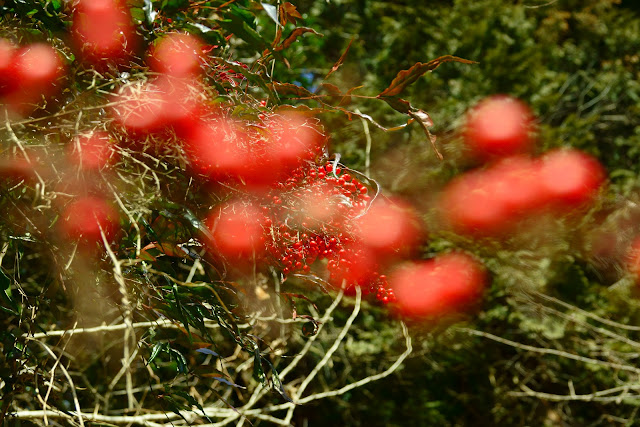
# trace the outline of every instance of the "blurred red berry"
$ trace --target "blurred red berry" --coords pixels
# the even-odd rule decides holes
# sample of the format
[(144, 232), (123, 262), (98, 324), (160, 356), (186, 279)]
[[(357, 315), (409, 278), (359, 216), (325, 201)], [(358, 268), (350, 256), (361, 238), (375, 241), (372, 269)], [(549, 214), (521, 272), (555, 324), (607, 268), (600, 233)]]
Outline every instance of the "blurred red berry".
[(91, 64), (100, 68), (110, 63), (119, 63), (130, 57), (135, 50), (137, 41), (128, 9), (119, 0), (80, 0), (76, 5), (73, 15), (72, 36), (77, 49), (83, 59)]
[(481, 160), (487, 160), (499, 157), (530, 152), (533, 146), (532, 132), (534, 128), (533, 115), (525, 104), (515, 98), (499, 95), (486, 98), (468, 112), (463, 134), (465, 143), (471, 151), (473, 156)]
[(542, 187), (550, 201), (556, 208), (562, 211), (569, 211), (575, 208), (583, 207), (594, 200), (605, 181), (606, 175), (603, 167), (597, 159), (585, 153), (575, 149), (559, 149), (550, 151), (543, 156), (540, 171), (540, 180)]
[(108, 134), (104, 132), (97, 131), (82, 134), (76, 137), (68, 149), (70, 160), (81, 168), (87, 170), (98, 170), (102, 168), (107, 164), (114, 154), (113, 145)]
[(457, 312), (463, 311), (478, 300), (487, 284), (487, 275), (482, 265), (474, 258), (464, 253), (455, 252), (437, 256), (430, 260), (411, 264), (400, 269), (394, 273), (390, 279), (390, 286), (394, 291), (400, 313), (413, 317), (438, 317)]
[(201, 72), (202, 47), (203, 43), (195, 36), (190, 34), (174, 33), (169, 33), (158, 40), (152, 50), (148, 61), (152, 70), (174, 77), (182, 78), (197, 77)]
[(264, 217), (257, 206), (253, 203), (241, 200), (234, 200), (214, 209), (206, 218), (205, 223), (210, 233), (208, 239), (218, 254), (225, 258), (248, 262), (261, 257), (265, 251), (265, 245), (263, 240), (264, 230)]
[(81, 238), (89, 242), (97, 242), (102, 240), (101, 229), (108, 238), (114, 233), (118, 222), (118, 214), (113, 207), (102, 198), (89, 196), (81, 198), (69, 204), (64, 210), (61, 217), (61, 227), (63, 234), (72, 239), (77, 239)]

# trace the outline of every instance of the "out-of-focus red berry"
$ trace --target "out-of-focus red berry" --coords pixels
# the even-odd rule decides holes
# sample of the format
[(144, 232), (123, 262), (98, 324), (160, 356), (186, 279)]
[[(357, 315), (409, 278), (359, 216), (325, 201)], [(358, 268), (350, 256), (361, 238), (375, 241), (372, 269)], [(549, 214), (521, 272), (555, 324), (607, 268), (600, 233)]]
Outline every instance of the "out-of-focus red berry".
[(427, 317), (432, 318), (462, 311), (478, 300), (487, 284), (487, 275), (482, 265), (474, 258), (467, 254), (455, 252), (441, 255), (431, 260), (411, 264), (396, 271), (390, 278), (390, 286), (394, 290), (398, 308), (403, 315), (414, 317)]
[(376, 199), (367, 212), (355, 221), (355, 232), (358, 239), (367, 248), (378, 256), (386, 257), (397, 255), (405, 255), (411, 252), (415, 247), (422, 235), (415, 213), (406, 205), (399, 201), (387, 201), (380, 199)]
[(111, 111), (113, 116), (117, 123), (126, 129), (130, 134), (139, 136), (159, 131), (166, 125), (165, 115), (166, 105), (166, 100), (161, 90), (152, 82), (146, 82), (142, 84), (126, 86), (119, 94), (114, 97), (114, 105)]
[(463, 134), (465, 143), (475, 157), (481, 160), (487, 160), (505, 156), (530, 152), (533, 147), (533, 140), (531, 136), (533, 128), (533, 115), (525, 104), (514, 98), (501, 95), (497, 95), (485, 99), (469, 111), (467, 116)]
[(102, 168), (107, 164), (114, 154), (113, 145), (108, 134), (104, 132), (97, 131), (83, 134), (76, 137), (73, 142), (68, 148), (69, 157), (72, 162), (85, 170), (98, 170)]
[(264, 150), (270, 164), (279, 169), (285, 173), (298, 167), (306, 160), (312, 159), (319, 153), (326, 142), (326, 138), (313, 120), (303, 115), (291, 113), (286, 113), (270, 118), (267, 122), (270, 135)]
[(485, 172), (488, 180), (494, 202), (503, 207), (509, 216), (514, 220), (526, 215), (534, 213), (546, 203), (546, 197), (540, 182), (540, 163), (531, 158), (523, 156), (512, 156), (501, 160)]
[(440, 199), (439, 206), (440, 214), (451, 227), (458, 233), (476, 235), (494, 235), (502, 233), (505, 229), (505, 225), (509, 223), (511, 219), (509, 213), (504, 204), (496, 202), (492, 181), (487, 179), (487, 175), (481, 171), (470, 172), (460, 176), (453, 181), (444, 189)]
[(542, 158), (540, 172), (540, 182), (549, 200), (558, 210), (567, 211), (577, 208), (583, 207), (593, 201), (604, 183), (606, 176), (604, 169), (597, 159), (585, 153), (575, 149), (558, 149), (547, 152)]
[(631, 244), (627, 252), (626, 263), (627, 269), (633, 278), (637, 282), (635, 283), (640, 283), (640, 238), (636, 237), (636, 238)]
[(6, 79), (13, 85), (7, 89), (5, 100), (11, 109), (19, 114), (27, 114), (39, 103), (43, 96), (47, 97), (52, 95), (59, 89), (57, 85), (58, 81), (64, 74), (64, 65), (60, 56), (53, 46), (43, 43), (33, 43), (18, 50), (15, 54)]
[(61, 216), (60, 225), (62, 231), (65, 236), (72, 239), (82, 239), (91, 243), (102, 241), (101, 228), (107, 237), (112, 235), (118, 222), (118, 213), (108, 202), (101, 198), (89, 196), (78, 199), (66, 206)]
[(163, 100), (160, 115), (165, 126), (172, 126), (179, 136), (184, 137), (188, 137), (192, 129), (201, 119), (205, 109), (201, 101), (194, 96), (194, 90), (200, 85), (196, 79), (188, 78), (179, 78), (162, 75), (153, 81), (154, 86), (158, 89), (159, 93)]
[(136, 48), (137, 42), (128, 10), (119, 0), (80, 0), (76, 5), (73, 15), (72, 33), (74, 42), (83, 59), (95, 66), (101, 67), (109, 63), (118, 63), (128, 58)]
[(221, 119), (216, 121), (206, 122), (198, 122), (194, 127), (185, 141), (185, 150), (196, 172), (217, 180), (232, 179), (237, 179), (244, 176), (248, 163), (246, 147), (247, 142), (243, 140), (243, 134), (236, 125), (231, 122)]
[(205, 223), (210, 233), (207, 239), (217, 253), (228, 259), (250, 262), (255, 258), (259, 258), (265, 253), (265, 246), (263, 238), (264, 232), (264, 216), (255, 204), (241, 200), (236, 200), (215, 208), (206, 218)]
[(148, 61), (153, 70), (173, 77), (183, 78), (196, 77), (201, 73), (202, 48), (203, 44), (196, 36), (188, 34), (176, 33), (170, 33), (158, 40), (153, 48)]
[(15, 60), (15, 56), (17, 49), (15, 45), (6, 39), (0, 39), (0, 97), (10, 92), (16, 84), (15, 80), (15, 76), (12, 68)]

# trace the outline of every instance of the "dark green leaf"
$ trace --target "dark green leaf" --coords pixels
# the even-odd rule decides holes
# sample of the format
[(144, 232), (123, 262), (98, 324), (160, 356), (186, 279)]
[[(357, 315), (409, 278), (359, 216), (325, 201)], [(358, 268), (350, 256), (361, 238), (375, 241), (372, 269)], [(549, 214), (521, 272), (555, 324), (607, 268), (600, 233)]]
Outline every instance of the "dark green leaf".
[(150, 356), (147, 363), (150, 364), (159, 354), (161, 352), (166, 350), (168, 344), (165, 342), (161, 343), (156, 343), (153, 348)]
[(172, 348), (170, 348), (169, 351), (172, 358), (175, 358), (177, 365), (178, 372), (184, 374), (188, 372), (188, 364), (186, 358), (179, 351)]
[(253, 376), (255, 380), (259, 381), (262, 385), (267, 385), (267, 379), (262, 364), (262, 359), (260, 355), (259, 351), (256, 351), (254, 355), (254, 363)]

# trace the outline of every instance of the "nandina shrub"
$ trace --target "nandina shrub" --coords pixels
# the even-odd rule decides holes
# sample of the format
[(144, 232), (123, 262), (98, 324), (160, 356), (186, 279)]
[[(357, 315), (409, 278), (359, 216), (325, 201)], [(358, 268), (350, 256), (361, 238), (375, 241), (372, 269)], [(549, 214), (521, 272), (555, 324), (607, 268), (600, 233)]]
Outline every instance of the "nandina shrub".
[[(332, 153), (319, 115), (338, 112), (384, 129), (375, 119), (349, 103), (355, 99), (382, 100), (403, 116), (402, 126), (417, 122), (435, 147), (429, 115), (398, 96), (423, 74), (448, 61), (468, 62), (456, 57), (443, 57), (401, 72), (380, 95), (357, 95), (354, 87), (346, 93), (327, 81), (322, 87), (331, 97), (275, 78), (271, 61), (292, 65), (285, 55), (295, 40), (314, 31), (295, 25), (302, 16), (290, 2), (276, 5), (280, 21), (272, 42), (262, 37), (245, 2), (193, 2), (183, 7), (146, 1), (143, 10), (120, 1), (66, 3), (62, 28), (70, 28), (46, 48), (67, 61), (69, 85), (48, 116), (13, 118), (6, 124), (7, 162), (35, 164), (28, 145), (44, 147), (36, 169), (1, 183), (8, 218), (1, 231), (11, 238), (1, 258), (17, 260), (14, 265), (2, 264), (2, 310), (9, 315), (2, 342), (9, 350), (0, 367), (4, 388), (11, 389), (0, 413), (17, 419), (38, 417), (97, 423), (214, 423), (243, 423), (248, 417), (290, 425), (292, 413), (306, 402), (346, 392), (392, 373), (412, 350), (407, 328), (401, 325), (406, 349), (388, 370), (345, 385), (342, 377), (305, 390), (316, 375), (327, 375), (342, 341), (358, 337), (354, 325), (361, 310), (380, 315), (388, 307), (401, 315), (436, 320), (480, 303), (488, 278), (479, 260), (465, 253), (442, 251), (456, 243), (438, 227), (425, 227), (424, 220), (430, 218), (429, 194), (419, 211), (395, 200), (376, 180), (341, 163), (339, 153)], [(511, 181), (528, 186), (529, 160), (506, 160), (457, 178), (446, 209), (460, 226), (456, 233), (498, 231), (538, 205), (527, 196), (509, 197)], [(493, 148), (488, 160), (530, 150), (497, 139), (511, 148)], [(32, 102), (44, 109), (48, 83)], [(51, 394), (39, 395), (43, 376), (51, 385)], [(481, 240), (467, 244), (487, 256)], [(498, 194), (500, 202), (496, 211), (485, 208)], [(328, 334), (322, 328), (333, 323), (341, 332)], [(118, 153), (106, 168), (105, 155), (112, 150)], [(347, 306), (352, 312), (346, 317), (336, 311)], [(344, 57), (330, 69), (329, 75), (341, 67)], [(16, 57), (8, 45), (5, 57)], [(409, 268), (394, 271), (405, 260)], [(435, 238), (427, 241), (426, 228)], [(32, 268), (21, 267), (28, 258)]]

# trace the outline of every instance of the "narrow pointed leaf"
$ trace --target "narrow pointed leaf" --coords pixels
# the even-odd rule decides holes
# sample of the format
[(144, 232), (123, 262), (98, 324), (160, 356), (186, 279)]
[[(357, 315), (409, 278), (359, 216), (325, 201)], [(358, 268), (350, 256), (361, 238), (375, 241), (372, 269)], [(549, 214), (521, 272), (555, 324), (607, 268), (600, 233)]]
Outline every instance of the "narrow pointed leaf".
[(325, 80), (333, 73), (339, 69), (339, 68), (343, 63), (346, 58), (347, 55), (354, 40), (354, 38), (352, 38), (347, 46), (347, 47), (338, 60), (333, 66), (329, 73), (325, 76)]
[(473, 64), (477, 62), (457, 57), (450, 55), (446, 55), (424, 63), (419, 62), (415, 64), (407, 70), (400, 71), (393, 80), (388, 88), (387, 88), (377, 96), (379, 97), (392, 96), (397, 96), (408, 86), (416, 81), (427, 72), (435, 70), (440, 64), (447, 62), (458, 62), (466, 64)]
[(302, 35), (308, 33), (312, 33), (320, 37), (323, 37), (323, 35), (310, 28), (303, 27), (299, 27), (294, 29), (285, 39), (282, 44), (274, 49), (276, 51), (280, 51), (289, 47)]

